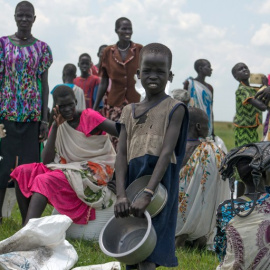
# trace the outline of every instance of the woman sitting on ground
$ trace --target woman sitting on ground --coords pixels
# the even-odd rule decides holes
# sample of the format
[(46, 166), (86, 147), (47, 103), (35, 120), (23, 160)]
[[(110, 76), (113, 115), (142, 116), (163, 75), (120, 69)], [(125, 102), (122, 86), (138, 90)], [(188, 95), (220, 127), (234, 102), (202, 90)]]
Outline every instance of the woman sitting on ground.
[(176, 231), (176, 246), (184, 246), (187, 240), (195, 246), (200, 248), (204, 247), (207, 243), (212, 244), (213, 240), (213, 231), (216, 225), (216, 221), (215, 217), (216, 211), (220, 203), (229, 197), (229, 190), (226, 186), (220, 175), (219, 170), (221, 162), (225, 155), (221, 149), (216, 145), (214, 141), (207, 138), (208, 132), (208, 116), (203, 110), (193, 107), (189, 107), (189, 126), (185, 157), (182, 164), (183, 166), (180, 172), (179, 195), (179, 201), (177, 222)]
[(234, 167), (237, 168), (239, 176), (244, 183), (246, 188), (245, 194), (238, 198), (224, 201), (219, 207), (217, 213), (217, 233), (215, 239), (215, 249), (219, 257), (220, 263), (217, 269), (269, 269), (270, 265), (270, 200), (269, 187), (266, 186), (266, 169), (270, 164), (270, 159), (269, 155), (270, 147), (270, 142), (253, 143), (251, 146), (247, 145), (234, 149), (227, 155), (223, 163), (221, 170), (223, 177), (230, 178), (230, 185), (233, 196), (234, 171)]
[(56, 104), (54, 111), (54, 120), (47, 143), (42, 153), (43, 163), (35, 163), (19, 166), (12, 172), (11, 177), (16, 180), (16, 193), (19, 206), (22, 217), (22, 222), (24, 226), (31, 218), (37, 218), (41, 216), (47, 204), (52, 204), (60, 214), (64, 214), (70, 217), (76, 224), (85, 224), (90, 220), (95, 219), (95, 209), (103, 209), (110, 206), (113, 202), (114, 197), (110, 189), (108, 189), (107, 184), (111, 179), (114, 171), (115, 152), (106, 132), (117, 137), (117, 133), (114, 122), (108, 120), (92, 109), (87, 109), (81, 112), (76, 112), (76, 99), (73, 91), (69, 86), (62, 85), (57, 87), (53, 93), (54, 104)]

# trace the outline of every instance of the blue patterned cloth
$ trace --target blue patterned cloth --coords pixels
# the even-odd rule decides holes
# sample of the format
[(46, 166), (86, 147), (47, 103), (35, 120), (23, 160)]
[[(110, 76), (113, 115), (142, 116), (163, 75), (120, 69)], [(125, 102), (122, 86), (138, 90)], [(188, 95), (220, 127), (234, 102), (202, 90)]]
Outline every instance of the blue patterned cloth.
[[(214, 247), (220, 261), (224, 261), (223, 260), (226, 254), (227, 243), (226, 232), (226, 228), (228, 224), (231, 220), (236, 214), (236, 213), (232, 211), (231, 202), (230, 200), (226, 200), (221, 204), (220, 205), (217, 211), (217, 233), (214, 240)], [(241, 198), (237, 198), (237, 200), (234, 200), (234, 206), (235, 210), (237, 213), (241, 212), (246, 211), (252, 208), (253, 204), (253, 200), (247, 201)], [(267, 193), (262, 194), (258, 200), (257, 199), (256, 205), (261, 205), (266, 199), (270, 197), (270, 187), (267, 187), (266, 190)]]

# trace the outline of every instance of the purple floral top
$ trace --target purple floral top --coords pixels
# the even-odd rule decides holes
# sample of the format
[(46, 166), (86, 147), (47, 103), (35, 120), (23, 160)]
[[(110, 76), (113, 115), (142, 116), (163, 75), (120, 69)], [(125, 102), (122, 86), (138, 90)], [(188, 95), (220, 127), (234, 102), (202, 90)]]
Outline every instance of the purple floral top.
[(10, 121), (24, 122), (37, 121), (41, 121), (42, 94), (40, 81), (41, 77), (41, 74), (49, 68), (53, 61), (51, 49), (47, 44), (39, 40), (34, 41), (31, 45), (21, 46), (14, 44), (9, 37), (1, 37), (0, 40), (0, 119), (4, 119)]

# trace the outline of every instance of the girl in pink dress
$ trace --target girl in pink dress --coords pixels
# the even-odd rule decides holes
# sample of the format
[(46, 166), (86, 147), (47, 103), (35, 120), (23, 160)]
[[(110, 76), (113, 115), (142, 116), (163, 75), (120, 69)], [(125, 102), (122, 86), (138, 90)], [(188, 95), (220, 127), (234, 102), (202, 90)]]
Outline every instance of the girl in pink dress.
[(24, 225), (28, 222), (30, 218), (37, 218), (41, 216), (47, 204), (48, 203), (54, 206), (59, 213), (67, 215), (77, 224), (85, 224), (90, 220), (95, 219), (95, 209), (103, 209), (110, 206), (113, 202), (114, 196), (106, 184), (111, 180), (114, 171), (115, 153), (108, 136), (105, 131), (115, 136), (118, 134), (116, 130), (115, 123), (105, 118), (95, 111), (91, 109), (87, 109), (82, 112), (76, 112), (76, 101), (73, 90), (69, 86), (61, 85), (56, 88), (53, 94), (54, 101), (56, 105), (54, 109), (54, 122), (51, 128), (48, 141), (42, 153), (43, 163), (35, 163), (18, 166), (12, 173), (11, 177), (15, 179), (17, 199), (22, 217), (22, 224)]

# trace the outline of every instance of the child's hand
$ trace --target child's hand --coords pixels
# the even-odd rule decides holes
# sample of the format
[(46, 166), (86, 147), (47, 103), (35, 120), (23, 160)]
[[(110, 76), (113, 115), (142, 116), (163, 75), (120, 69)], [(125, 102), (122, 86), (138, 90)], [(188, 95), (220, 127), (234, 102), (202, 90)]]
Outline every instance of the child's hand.
[(130, 213), (129, 209), (130, 207), (130, 203), (127, 197), (119, 197), (121, 198), (117, 198), (117, 200), (115, 204), (114, 209), (115, 216), (116, 218), (121, 217), (128, 217)]
[(65, 120), (59, 111), (59, 107), (57, 104), (55, 108), (53, 108), (54, 114), (53, 118), (57, 126), (58, 127), (66, 121), (66, 118)]
[(6, 137), (6, 131), (3, 124), (0, 124), (0, 138), (2, 138)]
[(143, 192), (142, 195), (141, 195), (131, 204), (130, 209), (130, 213), (134, 215), (136, 217), (143, 217), (144, 215), (144, 213), (147, 207), (151, 201), (152, 197), (150, 194)]

